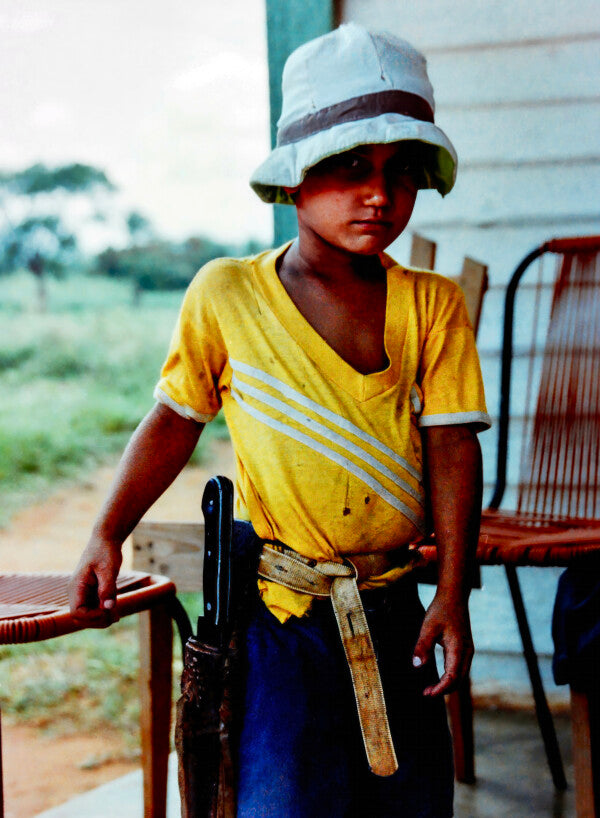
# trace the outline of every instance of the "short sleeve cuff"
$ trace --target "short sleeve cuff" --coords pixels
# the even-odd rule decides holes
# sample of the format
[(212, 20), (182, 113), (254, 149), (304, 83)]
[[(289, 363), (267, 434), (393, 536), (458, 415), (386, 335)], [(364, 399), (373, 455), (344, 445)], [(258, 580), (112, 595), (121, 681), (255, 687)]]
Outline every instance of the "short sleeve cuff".
[(486, 412), (479, 411), (444, 413), (421, 416), (417, 424), (421, 427), (469, 424), (476, 424), (478, 428), (477, 431), (483, 431), (491, 427), (492, 423), (490, 417)]
[(179, 415), (187, 419), (192, 419), (200, 423), (209, 423), (217, 414), (203, 414), (196, 411), (191, 407), (187, 405), (182, 405), (178, 403), (167, 394), (164, 390), (157, 386), (154, 391), (153, 397), (156, 401), (165, 405), (174, 411)]

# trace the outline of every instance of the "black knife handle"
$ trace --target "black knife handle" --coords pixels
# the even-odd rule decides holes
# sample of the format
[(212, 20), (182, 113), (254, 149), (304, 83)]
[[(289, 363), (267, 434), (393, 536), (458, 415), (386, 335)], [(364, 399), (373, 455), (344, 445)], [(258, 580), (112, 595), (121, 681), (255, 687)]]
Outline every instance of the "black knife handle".
[(198, 619), (198, 632), (202, 639), (218, 647), (224, 647), (228, 640), (232, 614), (232, 553), (233, 519), (233, 484), (228, 478), (221, 476), (210, 478), (205, 488), (202, 501), (202, 507), (205, 523), (205, 547), (203, 575), (204, 616)]

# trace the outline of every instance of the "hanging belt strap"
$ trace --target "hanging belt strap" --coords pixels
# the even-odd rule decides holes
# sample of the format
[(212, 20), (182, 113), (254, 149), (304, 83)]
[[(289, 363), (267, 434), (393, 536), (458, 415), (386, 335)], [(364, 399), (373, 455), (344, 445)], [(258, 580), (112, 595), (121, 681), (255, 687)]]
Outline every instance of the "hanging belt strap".
[(399, 769), (389, 727), (382, 686), (373, 645), (357, 584), (357, 570), (352, 562), (337, 563), (331, 561), (317, 562), (307, 559), (288, 549), (281, 551), (264, 544), (259, 563), (258, 572), (260, 576), (292, 589), (319, 597), (331, 597), (333, 607), (351, 674), (363, 739), (370, 768), (373, 773), (380, 776), (389, 776)]

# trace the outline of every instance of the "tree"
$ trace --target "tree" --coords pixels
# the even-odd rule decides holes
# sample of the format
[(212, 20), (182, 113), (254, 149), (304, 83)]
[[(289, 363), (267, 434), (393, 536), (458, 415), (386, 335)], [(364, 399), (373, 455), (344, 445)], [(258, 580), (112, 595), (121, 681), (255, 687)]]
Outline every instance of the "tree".
[(67, 206), (77, 197), (92, 200), (98, 190), (111, 191), (115, 189), (102, 170), (91, 166), (76, 163), (53, 168), (38, 163), (19, 171), (0, 173), (0, 202), (4, 215), (4, 224), (0, 226), (0, 273), (9, 273), (19, 269), (27, 269), (34, 275), (38, 283), (38, 295), (40, 310), (45, 310), (47, 298), (46, 273), (60, 274), (77, 256), (78, 244), (75, 229), (70, 225), (66, 217)]
[[(129, 279), (132, 283), (134, 291), (134, 301), (138, 304), (143, 291), (183, 289), (187, 286), (198, 269), (213, 258), (225, 255), (232, 255), (231, 249), (204, 237), (192, 237), (180, 243), (155, 238), (143, 244), (138, 244), (119, 250), (110, 247), (98, 255), (96, 268), (98, 273), (117, 278)], [(144, 231), (148, 231), (148, 223), (144, 220)]]
[(150, 241), (155, 235), (153, 226), (149, 219), (138, 211), (131, 211), (126, 218), (126, 225), (132, 244), (135, 245)]

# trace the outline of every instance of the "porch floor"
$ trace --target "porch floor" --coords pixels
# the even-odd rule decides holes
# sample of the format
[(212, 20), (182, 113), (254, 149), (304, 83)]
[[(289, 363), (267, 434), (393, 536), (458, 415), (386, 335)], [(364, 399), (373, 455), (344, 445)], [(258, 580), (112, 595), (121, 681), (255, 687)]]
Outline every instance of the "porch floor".
[[(571, 752), (570, 722), (568, 716), (561, 714), (554, 717), (570, 789), (563, 793), (555, 792), (546, 763), (540, 735), (534, 715), (530, 711), (513, 712), (502, 710), (477, 710), (475, 716), (476, 766), (477, 782), (474, 786), (457, 784), (455, 800), (455, 818), (513, 818), (520, 815), (530, 818), (572, 818), (575, 814)], [(43, 812), (37, 818), (129, 818), (143, 818), (141, 772), (137, 771), (79, 796), (62, 805)], [(176, 768), (176, 758), (172, 755), (170, 761), (169, 779), (168, 818), (180, 818)]]

